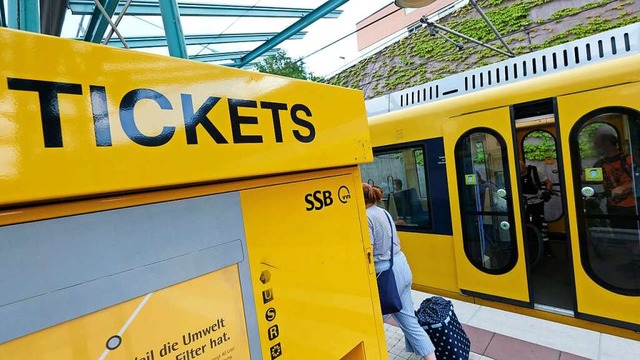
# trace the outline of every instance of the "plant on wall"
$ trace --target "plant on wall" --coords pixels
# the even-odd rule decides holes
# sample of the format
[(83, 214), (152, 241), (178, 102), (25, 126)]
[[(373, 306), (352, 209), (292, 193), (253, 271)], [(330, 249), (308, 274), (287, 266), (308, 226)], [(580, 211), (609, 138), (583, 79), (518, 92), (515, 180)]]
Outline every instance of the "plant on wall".
[(578, 138), (578, 142), (580, 154), (581, 159), (595, 157), (597, 154), (593, 146), (594, 142), (594, 138), (596, 131), (604, 125), (604, 123), (594, 123), (586, 126), (582, 128), (579, 134)]
[(486, 159), (486, 156), (484, 150), (478, 150), (476, 154), (473, 158), (472, 161), (477, 164), (485, 163)]
[[(365, 59), (328, 80), (332, 84), (365, 90), (365, 97), (370, 98), (445, 77), (460, 72), (506, 59), (506, 57), (495, 52), (466, 42), (462, 51), (440, 36), (431, 36), (429, 31), (420, 30)], [(561, 44), (572, 40), (640, 21), (640, 17), (634, 0), (619, 1), (613, 0), (592, 1), (576, 7), (567, 7), (554, 12), (544, 11), (544, 6), (557, 6), (558, 1), (548, 0), (480, 0), (479, 4), (514, 52), (518, 55)], [(469, 5), (438, 21), (441, 24), (471, 37), (485, 41), (497, 47), (502, 47), (491, 30)], [(539, 9), (535, 14), (552, 14), (545, 18), (534, 18), (533, 9)]]
[(545, 131), (533, 131), (525, 137), (523, 146), (524, 156), (526, 160), (534, 160), (541, 161), (549, 159), (556, 159), (556, 145), (555, 140), (551, 134)]

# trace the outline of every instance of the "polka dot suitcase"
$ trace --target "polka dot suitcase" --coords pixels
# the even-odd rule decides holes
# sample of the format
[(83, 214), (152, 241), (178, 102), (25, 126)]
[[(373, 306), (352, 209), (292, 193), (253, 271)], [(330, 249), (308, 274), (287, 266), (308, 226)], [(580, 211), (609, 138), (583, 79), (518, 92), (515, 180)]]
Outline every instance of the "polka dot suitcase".
[(436, 348), (436, 356), (438, 360), (468, 360), (470, 352), (470, 341), (458, 319), (454, 311), (452, 302), (443, 298), (435, 296), (424, 300), (416, 312), (417, 317), (420, 325), (427, 333)]

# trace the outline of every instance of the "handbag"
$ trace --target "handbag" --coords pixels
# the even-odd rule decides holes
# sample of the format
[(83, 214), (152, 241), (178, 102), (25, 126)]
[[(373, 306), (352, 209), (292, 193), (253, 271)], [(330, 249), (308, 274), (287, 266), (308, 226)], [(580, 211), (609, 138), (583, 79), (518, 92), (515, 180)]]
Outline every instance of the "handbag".
[(391, 232), (390, 266), (390, 268), (381, 272), (377, 275), (378, 291), (383, 315), (399, 312), (402, 308), (402, 303), (397, 288), (395, 277), (393, 271), (393, 227), (389, 215), (385, 213), (390, 224)]

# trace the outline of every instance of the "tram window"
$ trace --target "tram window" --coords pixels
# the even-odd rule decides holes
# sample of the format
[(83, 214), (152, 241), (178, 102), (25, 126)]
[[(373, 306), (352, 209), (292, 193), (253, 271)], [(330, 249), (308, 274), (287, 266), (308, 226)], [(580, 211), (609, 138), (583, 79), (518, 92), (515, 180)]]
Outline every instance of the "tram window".
[(536, 167), (538, 172), (544, 174), (553, 184), (553, 190), (557, 191), (560, 196), (552, 196), (551, 199), (544, 204), (544, 212), (546, 221), (550, 223), (560, 220), (563, 216), (563, 202), (562, 198), (563, 194), (560, 185), (560, 174), (558, 170), (556, 140), (554, 136), (549, 132), (544, 130), (535, 130), (526, 134), (522, 141), (522, 146), (525, 162)]
[(584, 116), (573, 128), (570, 141), (576, 202), (578, 221), (582, 264), (585, 270), (594, 281), (611, 291), (626, 295), (640, 295), (640, 168), (640, 113), (634, 110), (616, 107), (600, 109)]
[(427, 230), (432, 228), (432, 223), (425, 165), (425, 149), (421, 146), (411, 146), (375, 154), (373, 163), (361, 165), (361, 171), (363, 180), (373, 185), (379, 186), (383, 191), (382, 203), (377, 205), (384, 207), (392, 216), (396, 224), (402, 230), (409, 230), (414, 229)]
[(598, 43), (599, 57), (602, 58), (604, 57), (604, 51), (603, 44), (602, 40), (599, 40)]
[(482, 271), (493, 274), (502, 274), (512, 269), (517, 260), (517, 253), (514, 232), (511, 199), (511, 190), (506, 146), (502, 137), (493, 130), (482, 128), (472, 130), (463, 135), (456, 143), (455, 152), (464, 247), (466, 256), (472, 264)]

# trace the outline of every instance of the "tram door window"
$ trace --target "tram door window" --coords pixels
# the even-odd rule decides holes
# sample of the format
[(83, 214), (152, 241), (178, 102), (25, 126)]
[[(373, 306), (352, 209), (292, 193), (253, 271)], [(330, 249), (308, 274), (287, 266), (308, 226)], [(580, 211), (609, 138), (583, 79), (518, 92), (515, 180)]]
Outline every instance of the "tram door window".
[(611, 291), (626, 295), (640, 295), (640, 168), (640, 113), (626, 108), (605, 108), (586, 115), (572, 129), (570, 141), (573, 147), (571, 151), (576, 194), (577, 209), (582, 209), (578, 216), (582, 264), (586, 272), (595, 282)]
[(432, 223), (425, 165), (425, 151), (423, 146), (411, 146), (375, 154), (373, 163), (361, 165), (362, 179), (372, 185), (382, 188), (384, 196), (380, 205), (389, 211), (398, 227), (407, 229), (428, 230), (432, 228)]
[(463, 229), (463, 239), (466, 256), (473, 265), (485, 272), (495, 274), (505, 273), (512, 269), (517, 260), (517, 256), (511, 204), (511, 189), (506, 146), (502, 136), (489, 129), (474, 129), (462, 136), (456, 144), (455, 151), (456, 166), (459, 182), (459, 197)]
[[(563, 195), (560, 182), (560, 171), (558, 168), (556, 142), (555, 136), (550, 132), (546, 130), (531, 130), (526, 133), (522, 140), (522, 150), (524, 158), (526, 164), (535, 166), (538, 173), (543, 175), (553, 183), (554, 196), (544, 203), (544, 212), (545, 220), (549, 223), (553, 223), (562, 219), (564, 214), (562, 197)], [(549, 126), (553, 127), (553, 123)]]

